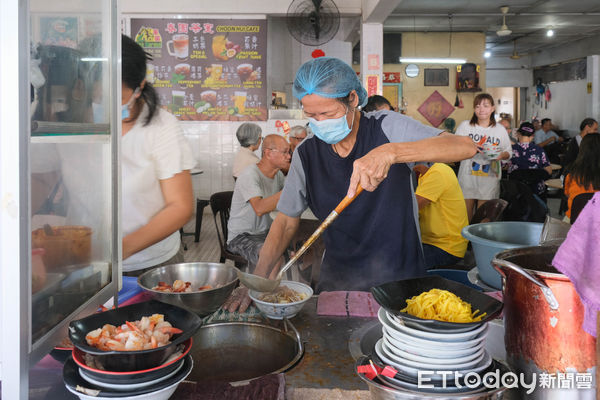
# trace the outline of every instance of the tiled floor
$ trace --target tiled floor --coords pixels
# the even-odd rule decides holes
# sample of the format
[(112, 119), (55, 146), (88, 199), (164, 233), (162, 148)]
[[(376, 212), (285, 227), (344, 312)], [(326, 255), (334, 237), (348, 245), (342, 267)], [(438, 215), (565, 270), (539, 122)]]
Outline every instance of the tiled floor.
[[(201, 229), (199, 242), (195, 244), (193, 235), (188, 235), (184, 236), (183, 240), (187, 245), (188, 249), (184, 253), (184, 260), (187, 262), (219, 262), (220, 254), (220, 249), (213, 217), (208, 206), (204, 211)], [(194, 233), (195, 218), (184, 226), (184, 232), (189, 233)]]

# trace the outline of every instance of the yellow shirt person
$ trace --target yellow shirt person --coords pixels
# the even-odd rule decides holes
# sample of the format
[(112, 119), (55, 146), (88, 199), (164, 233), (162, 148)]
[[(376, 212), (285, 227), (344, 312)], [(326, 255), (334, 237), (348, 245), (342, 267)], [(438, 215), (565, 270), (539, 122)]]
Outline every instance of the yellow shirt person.
[(466, 207), (463, 194), (454, 171), (444, 163), (435, 163), (431, 168), (421, 165), (417, 165), (413, 168), (419, 177), (416, 192), (417, 201), (419, 206), (419, 217), (422, 240), (425, 256), (425, 263), (428, 268), (451, 265), (463, 258), (467, 248), (468, 241), (462, 237), (461, 232), (462, 228), (468, 225), (468, 220)]

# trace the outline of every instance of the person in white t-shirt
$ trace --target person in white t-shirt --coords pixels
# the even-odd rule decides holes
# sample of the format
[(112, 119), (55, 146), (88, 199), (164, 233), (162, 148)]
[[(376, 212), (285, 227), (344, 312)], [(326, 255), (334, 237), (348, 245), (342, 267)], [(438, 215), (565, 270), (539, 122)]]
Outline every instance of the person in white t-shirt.
[(458, 175), (458, 179), (465, 198), (469, 222), (473, 216), (476, 209), (489, 200), (498, 198), (500, 193), (499, 182), (501, 178), (501, 172), (500, 161), (510, 159), (511, 153), (511, 143), (506, 129), (501, 125), (496, 123), (494, 116), (494, 101), (491, 95), (483, 93), (476, 96), (473, 103), (474, 111), (471, 120), (465, 120), (457, 127), (456, 136), (469, 136), (480, 148), (480, 152), (471, 158), (461, 161)]
[(238, 128), (236, 132), (236, 136), (241, 146), (241, 147), (235, 155), (232, 170), (232, 175), (236, 180), (244, 169), (251, 165), (255, 165), (260, 159), (254, 152), (259, 149), (262, 141), (261, 132), (262, 134), (262, 129), (257, 124), (251, 123), (243, 123)]
[(121, 146), (122, 192), (123, 267), (124, 275), (136, 276), (155, 266), (183, 262), (183, 255), (178, 231), (191, 217), (193, 210), (193, 195), (190, 171), (196, 164), (190, 147), (183, 135), (180, 125), (175, 117), (158, 106), (155, 89), (145, 80), (147, 53), (129, 37), (122, 35), (122, 131)]

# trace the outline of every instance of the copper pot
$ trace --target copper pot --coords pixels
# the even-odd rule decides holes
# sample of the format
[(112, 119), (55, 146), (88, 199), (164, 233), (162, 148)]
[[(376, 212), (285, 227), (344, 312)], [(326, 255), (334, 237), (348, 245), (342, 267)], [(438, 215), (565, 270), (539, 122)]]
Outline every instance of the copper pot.
[[(498, 253), (492, 261), (494, 268), (502, 275), (504, 300), (505, 344), (508, 362), (516, 371), (524, 373), (528, 383), (532, 378), (532, 374), (537, 373), (538, 387), (530, 398), (546, 399), (550, 398), (571, 399), (588, 398), (591, 390), (571, 390), (559, 389), (558, 385), (545, 389), (539, 388), (540, 373), (556, 374), (569, 372), (593, 374), (596, 361), (595, 352), (595, 338), (583, 330), (584, 307), (571, 281), (550, 264), (559, 246), (538, 246), (508, 250)], [(573, 388), (577, 387), (573, 381)]]

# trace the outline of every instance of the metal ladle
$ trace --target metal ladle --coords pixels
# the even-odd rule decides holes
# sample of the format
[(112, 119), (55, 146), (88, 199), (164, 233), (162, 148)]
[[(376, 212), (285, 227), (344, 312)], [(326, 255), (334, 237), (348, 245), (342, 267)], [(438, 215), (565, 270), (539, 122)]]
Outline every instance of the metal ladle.
[(279, 285), (283, 275), (306, 251), (316, 240), (322, 233), (353, 200), (364, 190), (359, 184), (353, 197), (346, 196), (327, 217), (296, 253), (285, 265), (279, 272), (274, 280), (269, 279), (256, 275), (244, 272), (236, 268), (237, 275), (240, 281), (247, 287), (258, 292), (273, 292)]

